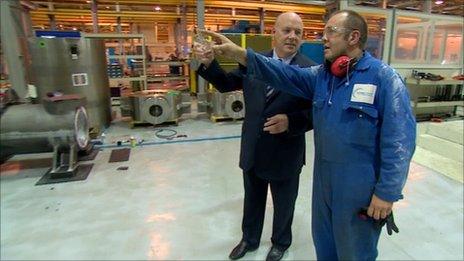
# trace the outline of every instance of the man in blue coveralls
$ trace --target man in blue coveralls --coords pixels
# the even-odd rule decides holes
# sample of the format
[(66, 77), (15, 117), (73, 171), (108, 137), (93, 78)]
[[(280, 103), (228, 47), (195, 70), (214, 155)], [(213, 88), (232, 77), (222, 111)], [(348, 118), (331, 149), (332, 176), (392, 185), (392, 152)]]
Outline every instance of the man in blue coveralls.
[[(402, 191), (407, 177), (409, 166), (415, 147), (416, 124), (410, 105), (409, 94), (402, 79), (391, 67), (372, 57), (364, 48), (367, 38), (367, 23), (358, 13), (348, 10), (342, 10), (333, 14), (325, 26), (323, 40), (326, 63), (306, 69), (284, 64), (239, 47), (222, 35), (211, 32), (204, 32), (215, 39), (216, 44), (213, 48), (216, 55), (223, 55), (234, 59), (244, 66), (242, 71), (249, 77), (263, 82), (293, 95), (313, 100), (313, 120), (315, 140), (315, 155), (312, 212), (312, 233), (318, 260), (375, 260), (378, 254), (377, 245), (381, 228), (374, 225), (374, 221), (385, 218), (391, 213), (393, 203), (403, 198)], [(363, 208), (367, 208), (368, 220), (361, 219), (358, 214)]]

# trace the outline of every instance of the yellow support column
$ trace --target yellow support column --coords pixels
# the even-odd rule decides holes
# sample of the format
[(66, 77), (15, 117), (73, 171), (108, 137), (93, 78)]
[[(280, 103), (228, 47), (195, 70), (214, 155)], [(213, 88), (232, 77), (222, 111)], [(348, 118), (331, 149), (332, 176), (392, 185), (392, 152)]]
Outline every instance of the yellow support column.
[(196, 78), (197, 74), (195, 70), (190, 67), (190, 74), (189, 72), (190, 80), (190, 92), (192, 93), (196, 93), (197, 91), (197, 82)]

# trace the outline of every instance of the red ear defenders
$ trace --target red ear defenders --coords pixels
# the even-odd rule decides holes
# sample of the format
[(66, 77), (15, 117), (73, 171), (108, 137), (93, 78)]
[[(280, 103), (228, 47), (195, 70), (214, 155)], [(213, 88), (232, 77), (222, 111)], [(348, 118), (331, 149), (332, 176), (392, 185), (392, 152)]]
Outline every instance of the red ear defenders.
[(332, 74), (338, 77), (343, 77), (352, 69), (353, 65), (357, 62), (355, 58), (351, 58), (345, 55), (338, 57), (336, 60), (331, 63), (330, 68)]

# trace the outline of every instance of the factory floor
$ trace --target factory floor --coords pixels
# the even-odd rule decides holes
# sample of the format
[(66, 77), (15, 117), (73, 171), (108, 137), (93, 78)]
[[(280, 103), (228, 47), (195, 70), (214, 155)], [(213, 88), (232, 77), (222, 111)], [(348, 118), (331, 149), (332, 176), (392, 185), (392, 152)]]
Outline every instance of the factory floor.
[[(18, 155), (1, 165), (1, 260), (21, 260), (34, 259), (57, 260), (147, 260), (226, 260), (230, 251), (241, 238), (241, 227), (243, 192), (242, 176), (238, 164), (241, 121), (213, 123), (207, 118), (200, 115), (193, 119), (182, 119), (177, 126), (163, 127), (177, 131), (177, 135), (188, 135), (170, 140), (155, 138), (155, 132), (162, 128), (142, 127), (130, 129), (127, 122), (115, 122), (105, 133), (102, 149), (93, 161), (93, 167), (87, 180), (38, 186), (34, 185), (49, 168), (51, 154)], [(413, 162), (404, 191), (405, 199), (395, 205), (395, 219), (401, 233), (390, 236), (383, 230), (379, 245), (379, 260), (463, 260), (463, 184)], [(310, 219), (311, 210), (312, 162), (314, 154), (312, 131), (307, 136), (307, 165), (302, 172), (293, 225), (293, 242), (283, 260), (316, 260), (315, 252), (311, 236)], [(272, 199), (268, 197), (266, 216), (260, 249), (246, 255), (244, 260), (264, 260), (271, 245)], [(108, 163), (111, 152), (119, 141), (129, 147), (127, 141), (132, 136), (143, 143), (131, 149), (129, 161)], [(128, 170), (116, 170), (120, 167), (128, 167)]]

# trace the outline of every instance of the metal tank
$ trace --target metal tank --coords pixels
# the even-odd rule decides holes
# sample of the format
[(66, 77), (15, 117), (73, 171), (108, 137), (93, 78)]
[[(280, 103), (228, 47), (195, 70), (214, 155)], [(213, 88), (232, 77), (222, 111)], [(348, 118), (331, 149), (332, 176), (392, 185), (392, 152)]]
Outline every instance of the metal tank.
[(0, 136), (2, 157), (9, 155), (29, 153), (49, 152), (53, 150), (52, 142), (58, 142), (60, 146), (71, 142), (75, 142), (79, 149), (85, 149), (89, 142), (88, 126), (87, 115), (84, 107), (78, 107), (61, 114), (50, 114), (41, 104), (24, 104), (22, 105), (10, 106), (1, 117), (2, 123), (0, 128), (1, 132)]
[(84, 107), (85, 99), (77, 95), (65, 95), (60, 97), (45, 98), (42, 104), (29, 104), (11, 105), (4, 109), (1, 115), (0, 138), (0, 163), (7, 159), (12, 155), (28, 153), (48, 152), (53, 150), (53, 161), (50, 173), (51, 178), (73, 177), (78, 174), (77, 152), (88, 152), (91, 148), (89, 134), (89, 123), (86, 111)]
[(51, 38), (35, 37), (29, 39), (29, 44), (32, 62), (31, 67), (32, 81), (37, 88), (38, 100), (42, 100), (48, 93), (59, 92), (66, 94), (78, 94), (86, 98), (87, 102), (86, 107), (90, 123), (90, 127), (99, 132), (104, 128), (109, 126), (111, 119), (111, 107), (109, 85), (108, 81), (105, 48), (103, 40), (99, 39), (77, 38)]

